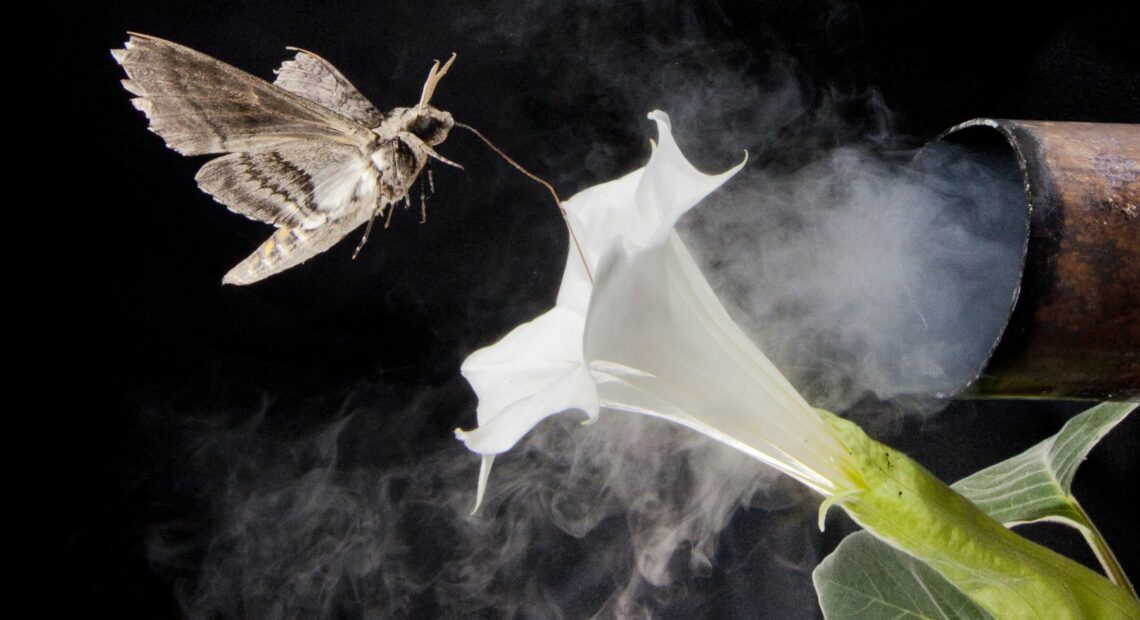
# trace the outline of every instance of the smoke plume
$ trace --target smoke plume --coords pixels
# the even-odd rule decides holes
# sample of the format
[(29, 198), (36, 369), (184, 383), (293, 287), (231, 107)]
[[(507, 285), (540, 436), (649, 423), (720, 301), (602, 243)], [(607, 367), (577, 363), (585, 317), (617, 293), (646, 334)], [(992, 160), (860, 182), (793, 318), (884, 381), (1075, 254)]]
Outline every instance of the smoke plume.
[[(281, 425), (308, 404), (273, 401), (241, 411), (186, 408), (153, 415), (153, 426), (181, 428), (183, 453), (171, 457), (200, 518), (172, 520), (154, 531), (150, 556), (155, 567), (176, 583), (187, 616), (272, 618), (756, 616), (809, 617), (818, 612), (808, 575), (819, 557), (813, 496), (763, 466), (701, 436), (654, 419), (604, 412), (598, 424), (582, 428), (574, 417), (553, 417), (497, 462), (483, 508), (471, 516), (478, 463), (450, 434), (450, 428), (473, 425), (473, 402), (455, 367), (450, 378), (430, 385), (392, 387), (384, 378), (342, 390), (339, 407), (332, 394), (301, 417), (315, 422)], [(651, 108), (670, 113), (681, 148), (704, 170), (721, 169), (750, 151), (750, 167), (683, 222), (684, 231), (721, 294), (779, 367), (817, 404), (842, 409), (869, 395), (884, 399), (949, 393), (970, 379), (1001, 326), (1014, 289), (1024, 214), (991, 208), (1019, 200), (1003, 171), (947, 148), (929, 152), (923, 168), (912, 165), (905, 140), (891, 134), (888, 109), (873, 89), (860, 88), (850, 74), (815, 76), (773, 30), (733, 23), (712, 4), (497, 2), (470, 14), (441, 11), (445, 29), (476, 53), (495, 54), (506, 75), (527, 74), (492, 110), (469, 106), (463, 120), (500, 115), (511, 118), (522, 143), (565, 195), (625, 173), (647, 157)], [(842, 55), (857, 16), (832, 3), (818, 25), (819, 43)], [(489, 342), (477, 323), (461, 342)], [(756, 41), (770, 41), (770, 54), (755, 54)], [(407, 397), (379, 397), (391, 389)]]
[(750, 326), (768, 355), (813, 403), (841, 411), (864, 397), (900, 400), (924, 409), (937, 408), (939, 401), (961, 390), (979, 374), (1013, 307), (1027, 230), (1027, 210), (1017, 171), (1010, 158), (985, 158), (949, 145), (934, 145), (919, 154), (919, 164), (909, 161), (915, 153), (882, 154), (865, 145), (849, 145), (820, 154), (817, 160), (785, 175), (753, 168), (724, 195), (690, 221), (690, 229), (726, 296), (738, 305), (740, 320)]
[[(267, 420), (288, 413), (288, 407), (268, 404), (244, 418), (231, 416), (225, 429), (183, 412), (153, 422), (157, 428), (182, 420), (187, 453), (177, 458), (184, 476), (209, 482), (197, 492), (209, 506), (207, 523), (172, 522), (154, 530), (151, 561), (175, 578), (187, 617), (329, 618), (344, 617), (635, 617), (680, 611), (709, 596), (682, 584), (737, 564), (774, 572), (767, 589), (717, 604), (724, 610), (758, 604), (758, 592), (777, 594), (763, 604), (799, 617), (813, 612), (814, 597), (804, 576), (817, 560), (809, 493), (745, 456), (694, 433), (642, 416), (613, 414), (586, 428), (565, 416), (545, 423), (498, 463), (490, 491), (479, 514), (471, 515), (478, 459), (450, 442), (407, 441), (428, 432), (429, 406), (449, 400), (443, 393), (421, 393), (397, 412), (387, 412), (381, 423), (366, 396), (354, 395), (334, 423), (314, 428), (301, 439), (283, 439)], [(735, 542), (726, 562), (718, 537), (740, 508), (765, 525), (763, 537)], [(186, 552), (196, 544), (203, 545), (195, 565)], [(195, 531), (208, 533), (206, 542), (188, 539)]]

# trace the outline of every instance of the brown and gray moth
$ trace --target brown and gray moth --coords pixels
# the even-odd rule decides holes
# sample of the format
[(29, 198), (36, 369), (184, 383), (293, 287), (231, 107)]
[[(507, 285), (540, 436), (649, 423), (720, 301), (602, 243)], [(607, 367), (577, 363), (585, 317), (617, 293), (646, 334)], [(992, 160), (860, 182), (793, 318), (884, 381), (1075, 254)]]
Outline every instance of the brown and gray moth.
[(356, 251), (360, 250), (376, 217), (389, 217), (399, 201), (408, 201), (408, 194), (430, 158), (459, 167), (434, 151), (456, 124), (451, 114), (429, 105), (436, 86), (455, 60), (455, 53), (442, 67), (437, 60), (431, 68), (417, 106), (380, 112), (332, 65), (315, 54), (294, 48), (295, 56), (281, 65), (272, 84), (192, 49), (151, 36), (131, 33), (123, 48), (111, 52), (128, 76), (122, 85), (136, 97), (131, 102), (149, 118), (151, 130), (165, 140), (167, 146), (184, 155), (225, 154), (207, 162), (195, 176), (199, 187), (235, 213), (279, 227), (258, 249), (224, 275), (223, 283), (250, 284), (295, 266), (328, 249), (367, 221), (368, 227)]

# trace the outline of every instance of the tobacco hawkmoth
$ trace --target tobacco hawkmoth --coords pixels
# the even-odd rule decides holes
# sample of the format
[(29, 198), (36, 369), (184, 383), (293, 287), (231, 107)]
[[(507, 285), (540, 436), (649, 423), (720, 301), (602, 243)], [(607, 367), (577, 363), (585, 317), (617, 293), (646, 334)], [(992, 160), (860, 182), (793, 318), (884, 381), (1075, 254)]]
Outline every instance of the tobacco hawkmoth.
[(326, 250), (367, 221), (368, 227), (356, 251), (362, 246), (376, 217), (389, 217), (399, 201), (408, 201), (408, 194), (430, 158), (458, 167), (433, 149), (445, 140), (455, 123), (451, 114), (429, 105), (436, 86), (455, 60), (455, 53), (441, 66), (438, 59), (430, 69), (417, 106), (380, 112), (331, 64), (311, 52), (291, 47), (296, 56), (281, 65), (272, 84), (195, 50), (152, 36), (131, 33), (123, 48), (111, 52), (128, 76), (122, 83), (133, 96), (132, 104), (149, 118), (149, 129), (163, 138), (167, 146), (184, 155), (225, 154), (205, 163), (195, 177), (200, 188), (235, 213), (279, 227), (255, 252), (232, 268), (223, 279), (224, 284), (250, 284), (297, 265)]

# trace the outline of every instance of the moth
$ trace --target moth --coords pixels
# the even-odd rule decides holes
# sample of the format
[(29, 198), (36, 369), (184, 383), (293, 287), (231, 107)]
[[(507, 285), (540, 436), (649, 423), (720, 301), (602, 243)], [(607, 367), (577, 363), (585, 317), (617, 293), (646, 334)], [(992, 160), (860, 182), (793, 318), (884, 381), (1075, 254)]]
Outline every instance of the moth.
[(437, 85), (455, 60), (455, 53), (441, 66), (438, 60), (431, 67), (417, 106), (380, 112), (330, 63), (310, 52), (293, 47), (296, 56), (281, 65), (272, 84), (193, 49), (152, 36), (131, 33), (123, 48), (112, 50), (112, 55), (125, 71), (124, 87), (133, 95), (132, 104), (149, 118), (149, 129), (161, 137), (170, 148), (184, 155), (224, 154), (205, 163), (195, 177), (199, 187), (232, 211), (279, 228), (263, 244), (226, 274), (222, 283), (241, 285), (253, 283), (297, 265), (326, 250), (366, 222), (368, 226), (357, 250), (364, 245), (376, 217), (388, 217), (400, 201), (407, 202), (409, 192), (430, 159), (461, 168), (433, 150), (446, 139), (455, 122), (451, 114), (429, 105)]

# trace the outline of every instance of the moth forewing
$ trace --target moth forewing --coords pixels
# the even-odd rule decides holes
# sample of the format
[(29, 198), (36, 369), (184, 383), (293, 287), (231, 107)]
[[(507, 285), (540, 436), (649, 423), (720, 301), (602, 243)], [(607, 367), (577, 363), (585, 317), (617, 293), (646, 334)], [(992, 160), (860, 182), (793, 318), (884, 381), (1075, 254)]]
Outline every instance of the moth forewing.
[(437, 84), (456, 58), (454, 54), (442, 68), (437, 60), (428, 75), (419, 103), (413, 108), (398, 108), (386, 114), (379, 111), (332, 65), (313, 53), (293, 48), (295, 56), (281, 65), (272, 84), (189, 48), (151, 36), (131, 33), (124, 47), (111, 53), (129, 76), (122, 84), (134, 95), (133, 104), (149, 118), (150, 128), (171, 148), (185, 155), (225, 154), (206, 163), (195, 177), (201, 189), (231, 210), (249, 218), (276, 226), (280, 229), (224, 277), (224, 283), (249, 284), (288, 269), (328, 249), (365, 222), (390, 210), (406, 196), (431, 157), (456, 166), (431, 148), (443, 142), (454, 123), (451, 115), (428, 104)]
[(370, 130), (338, 113), (197, 51), (159, 38), (132, 33), (124, 48), (112, 51), (113, 57), (126, 71), (125, 89), (137, 96), (132, 103), (150, 118), (150, 129), (163, 138), (169, 147), (185, 155), (211, 154), (243, 151), (267, 144), (305, 137), (366, 145), (373, 139)]
[(286, 48), (297, 52), (294, 58), (285, 62), (275, 71), (276, 77), (274, 84), (288, 91), (310, 100), (324, 107), (337, 112), (362, 125), (371, 128), (379, 126), (385, 115), (377, 109), (330, 63), (314, 53), (293, 47)]

